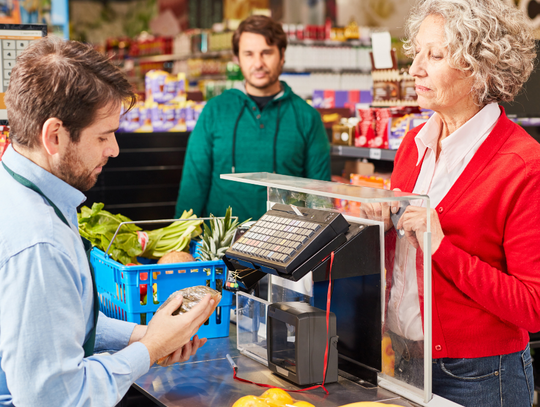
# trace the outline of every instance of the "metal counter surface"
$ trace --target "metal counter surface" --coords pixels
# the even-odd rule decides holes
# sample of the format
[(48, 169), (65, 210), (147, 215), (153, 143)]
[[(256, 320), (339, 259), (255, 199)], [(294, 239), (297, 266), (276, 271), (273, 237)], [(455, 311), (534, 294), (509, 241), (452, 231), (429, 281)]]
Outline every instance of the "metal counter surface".
[[(141, 392), (154, 401), (166, 407), (230, 407), (240, 398), (246, 395), (260, 396), (267, 388), (234, 380), (232, 368), (225, 356), (229, 354), (238, 366), (238, 376), (245, 379), (281, 387), (287, 390), (299, 389), (295, 385), (275, 375), (265, 366), (239, 353), (236, 347), (236, 326), (231, 324), (230, 337), (211, 339), (187, 362), (167, 367), (154, 365), (147, 374), (136, 380), (135, 385)], [(412, 407), (416, 405), (384, 389), (376, 387), (368, 388), (340, 376), (338, 382), (325, 385), (330, 394), (327, 396), (321, 388), (302, 393), (290, 393), (294, 399), (307, 401), (318, 407), (334, 407), (361, 401), (379, 402), (383, 404), (394, 404), (406, 407)]]

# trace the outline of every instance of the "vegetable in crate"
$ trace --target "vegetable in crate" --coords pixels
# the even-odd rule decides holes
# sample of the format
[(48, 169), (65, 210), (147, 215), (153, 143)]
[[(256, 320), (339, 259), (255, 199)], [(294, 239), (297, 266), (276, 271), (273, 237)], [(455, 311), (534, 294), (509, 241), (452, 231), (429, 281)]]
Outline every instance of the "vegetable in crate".
[(173, 250), (163, 256), (159, 259), (158, 264), (183, 263), (186, 262), (192, 262), (196, 261), (194, 257), (190, 254), (183, 251), (179, 251)]
[(250, 220), (249, 219), (239, 224), (237, 219), (232, 221), (232, 208), (228, 206), (224, 219), (216, 219), (211, 213), (210, 228), (205, 224), (203, 225), (204, 231), (201, 245), (198, 250), (199, 254), (199, 260), (206, 261), (220, 260), (224, 255), (226, 250), (231, 246), (234, 235), (237, 228)]
[[(173, 250), (181, 251), (189, 248), (190, 240), (201, 234), (200, 220), (176, 221), (166, 227), (150, 231), (144, 231), (134, 224), (125, 224), (119, 231), (109, 251), (109, 255), (115, 260), (125, 265), (136, 262), (136, 257), (139, 256), (156, 259)], [(94, 203), (91, 209), (85, 206), (81, 208), (78, 218), (80, 234), (101, 250), (106, 251), (120, 223), (132, 221), (130, 219), (120, 214), (115, 215), (103, 209), (104, 203)], [(183, 213), (180, 219), (193, 219), (197, 217), (191, 210)]]

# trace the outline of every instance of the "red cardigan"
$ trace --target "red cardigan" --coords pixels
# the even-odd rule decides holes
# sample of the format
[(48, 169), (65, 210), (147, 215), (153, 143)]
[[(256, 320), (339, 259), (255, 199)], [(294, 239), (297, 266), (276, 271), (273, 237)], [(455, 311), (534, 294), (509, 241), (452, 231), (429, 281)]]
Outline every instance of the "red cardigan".
[[(470, 358), (507, 354), (523, 350), (529, 339), (528, 332), (540, 331), (540, 145), (520, 127), (509, 120), (501, 107), (502, 113), (496, 125), (453, 186), (436, 208), (445, 236), (441, 244), (432, 257), (433, 316), (432, 320), (433, 358)], [(414, 139), (421, 127), (417, 127), (407, 134), (396, 156), (391, 186), (409, 192), (413, 190), (422, 165), (417, 166), (418, 154)], [(418, 278), (421, 305), (423, 311), (423, 280)], [(387, 281), (391, 281), (393, 265), (386, 263)]]

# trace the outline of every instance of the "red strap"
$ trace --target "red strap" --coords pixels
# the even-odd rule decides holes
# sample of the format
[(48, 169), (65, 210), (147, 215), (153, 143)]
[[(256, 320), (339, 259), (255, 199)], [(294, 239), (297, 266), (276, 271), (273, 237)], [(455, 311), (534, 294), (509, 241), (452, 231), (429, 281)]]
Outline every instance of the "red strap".
[(278, 386), (269, 385), (255, 382), (245, 379), (238, 377), (236, 370), (233, 365), (233, 378), (236, 380), (247, 383), (254, 384), (260, 387), (271, 388), (278, 388), (285, 391), (290, 392), (303, 392), (313, 390), (318, 388), (322, 388), (328, 396), (329, 392), (327, 390), (324, 385), (326, 378), (328, 364), (329, 342), (329, 322), (331, 299), (331, 285), (332, 287), (331, 272), (332, 268), (334, 259), (334, 252), (332, 252), (330, 256), (330, 260), (329, 265), (327, 271), (327, 277), (329, 281), (327, 297), (326, 324), (326, 344), (324, 366), (323, 380), (322, 384), (313, 386), (307, 388), (296, 390), (292, 390), (284, 389)]

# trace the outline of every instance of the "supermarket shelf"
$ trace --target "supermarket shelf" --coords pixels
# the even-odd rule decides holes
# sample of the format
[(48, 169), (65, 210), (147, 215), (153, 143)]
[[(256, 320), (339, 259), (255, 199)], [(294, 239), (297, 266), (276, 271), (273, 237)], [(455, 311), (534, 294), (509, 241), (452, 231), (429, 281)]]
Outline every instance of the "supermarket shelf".
[(192, 76), (188, 76), (188, 81), (191, 82), (201, 80), (227, 80), (227, 75), (223, 74), (207, 74), (209, 75)]
[(297, 40), (293, 40), (289, 39), (288, 42), (289, 45), (295, 45), (318, 46), (329, 46), (346, 47), (348, 46), (353, 47), (357, 47), (370, 48), (372, 47), (367, 45), (358, 40), (351, 40), (343, 42), (344, 41), (324, 40), (315, 40), (311, 39)]
[(372, 148), (367, 148), (347, 146), (337, 146), (333, 145), (331, 149), (331, 154), (335, 156), (349, 157), (354, 158), (364, 158), (376, 160), (389, 161), (394, 161), (397, 150), (380, 149)]
[(138, 60), (140, 62), (160, 62), (177, 61), (198, 58), (213, 58), (228, 57), (232, 57), (232, 50), (227, 50), (225, 51), (220, 51), (201, 53), (175, 54), (158, 55), (154, 56), (139, 57)]
[(357, 68), (311, 68), (307, 67), (301, 68), (291, 68), (285, 66), (282, 73), (344, 73), (342, 74), (351, 73), (356, 74), (363, 73), (367, 74), (371, 73), (371, 69), (365, 69), (365, 70)]

